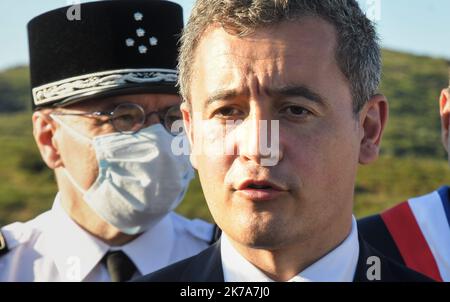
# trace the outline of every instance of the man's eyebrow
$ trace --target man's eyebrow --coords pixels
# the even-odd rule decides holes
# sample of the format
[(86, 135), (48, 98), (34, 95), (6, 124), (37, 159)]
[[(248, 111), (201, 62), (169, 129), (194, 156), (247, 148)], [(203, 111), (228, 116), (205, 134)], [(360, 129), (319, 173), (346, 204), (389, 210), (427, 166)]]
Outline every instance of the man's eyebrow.
[[(300, 85), (289, 85), (284, 87), (266, 89), (266, 93), (270, 96), (275, 97), (302, 97), (309, 100), (319, 104), (326, 105), (327, 103), (325, 98), (318, 93), (315, 92), (306, 86)], [(211, 93), (213, 94), (206, 99), (205, 107), (217, 101), (222, 100), (229, 100), (238, 97), (244, 94), (234, 89), (221, 89)]]
[(221, 90), (214, 91), (207, 99), (205, 105), (206, 106), (210, 105), (210, 104), (220, 100), (227, 100), (235, 98), (240, 95), (241, 95), (237, 90), (233, 89), (219, 89)]
[(314, 92), (309, 88), (305, 86), (301, 85), (290, 85), (278, 88), (268, 89), (267, 94), (271, 96), (278, 97), (302, 97), (314, 102), (324, 105), (327, 105), (326, 99), (318, 93)]

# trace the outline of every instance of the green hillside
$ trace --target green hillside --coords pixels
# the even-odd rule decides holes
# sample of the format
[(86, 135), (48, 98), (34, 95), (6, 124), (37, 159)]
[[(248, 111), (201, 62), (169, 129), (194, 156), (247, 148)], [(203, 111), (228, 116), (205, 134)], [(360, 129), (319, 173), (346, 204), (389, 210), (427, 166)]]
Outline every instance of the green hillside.
[(19, 112), (31, 108), (30, 103), (30, 99), (31, 95), (30, 91), (29, 74), (28, 67), (20, 66), (22, 67), (18, 67), (12, 68), (0, 73), (0, 112)]
[(399, 156), (409, 155), (444, 158), (445, 152), (440, 143), (439, 96), (442, 89), (448, 86), (448, 70), (446, 62), (442, 60), (413, 56), (406, 54), (389, 51), (383, 51), (383, 76), (380, 91), (388, 97), (390, 108), (390, 118), (383, 141), (383, 150), (384, 154)]
[[(450, 184), (450, 169), (447, 164), (446, 154), (440, 142), (440, 126), (438, 104), (439, 91), (448, 85), (448, 74), (446, 62), (442, 60), (416, 56), (385, 50), (383, 54), (384, 73), (380, 91), (388, 97), (390, 104), (390, 119), (383, 141), (381, 158), (373, 165), (361, 167), (358, 177), (355, 200), (355, 211), (358, 216), (374, 213), (410, 197), (428, 192), (443, 184)], [(41, 160), (32, 138), (28, 75), (27, 67), (18, 67), (0, 73), (0, 225), (19, 220), (27, 220), (51, 206), (56, 189), (51, 171), (46, 168)], [(184, 201), (178, 211), (190, 217), (200, 217), (210, 219), (197, 178), (192, 184)]]

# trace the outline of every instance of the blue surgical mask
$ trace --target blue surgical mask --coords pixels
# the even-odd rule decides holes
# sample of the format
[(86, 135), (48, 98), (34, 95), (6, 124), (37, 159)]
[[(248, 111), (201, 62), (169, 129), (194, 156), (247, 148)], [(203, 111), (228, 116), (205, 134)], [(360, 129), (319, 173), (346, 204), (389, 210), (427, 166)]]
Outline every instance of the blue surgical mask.
[(177, 207), (183, 198), (190, 182), (194, 176), (194, 172), (187, 155), (175, 155), (172, 151), (172, 141), (174, 137), (167, 132), (161, 124), (156, 124), (132, 134), (115, 133), (93, 137), (92, 139), (85, 137), (63, 122), (59, 117), (52, 115), (52, 118), (68, 131), (71, 135), (92, 145), (95, 151), (99, 169), (98, 176), (96, 180), (89, 189), (85, 190), (79, 185), (65, 168), (64, 171), (70, 181), (83, 195), (84, 200), (100, 217), (126, 234), (137, 234), (145, 231), (157, 223), (168, 213)]

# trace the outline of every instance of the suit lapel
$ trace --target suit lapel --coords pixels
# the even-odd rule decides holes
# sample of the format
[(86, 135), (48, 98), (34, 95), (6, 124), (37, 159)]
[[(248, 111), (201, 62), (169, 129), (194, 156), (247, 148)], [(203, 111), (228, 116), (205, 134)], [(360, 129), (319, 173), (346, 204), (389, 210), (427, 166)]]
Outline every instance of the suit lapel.
[(359, 241), (360, 251), (356, 270), (354, 280), (354, 282), (364, 282), (385, 281), (389, 281), (393, 279), (389, 264), (390, 264), (390, 261), (373, 248), (359, 235)]
[(220, 240), (219, 240), (196, 257), (193, 258), (193, 260), (185, 270), (181, 279), (183, 281), (185, 280), (191, 282), (224, 282), (224, 278), (222, 266), (220, 244)]

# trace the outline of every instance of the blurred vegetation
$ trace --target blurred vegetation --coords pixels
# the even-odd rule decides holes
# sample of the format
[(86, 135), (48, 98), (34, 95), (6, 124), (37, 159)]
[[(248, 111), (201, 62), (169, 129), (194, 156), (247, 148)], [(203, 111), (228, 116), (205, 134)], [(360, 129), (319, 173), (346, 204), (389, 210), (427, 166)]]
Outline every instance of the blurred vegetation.
[(12, 68), (0, 73), (0, 112), (18, 112), (26, 110), (31, 108), (31, 104), (30, 100), (31, 96), (29, 78), (29, 74), (28, 67), (21, 66), (19, 67)]
[(448, 69), (446, 61), (424, 57), (414, 56), (407, 54), (389, 51), (383, 51), (383, 76), (380, 91), (388, 97), (390, 109), (390, 119), (383, 140), (383, 154), (395, 156), (414, 156), (440, 158), (444, 158), (446, 155), (440, 141), (439, 97), (442, 89), (448, 86)]
[[(445, 151), (440, 141), (440, 125), (438, 100), (441, 89), (448, 86), (448, 69), (444, 60), (415, 56), (403, 53), (385, 50), (383, 54), (384, 73), (380, 91), (388, 97), (390, 105), (390, 118), (382, 144), (382, 155), (376, 163), (360, 168), (355, 193), (355, 212), (359, 217), (378, 212), (409, 197), (425, 194), (444, 184), (450, 184), (450, 172)], [(0, 226), (17, 220), (24, 221), (50, 208), (57, 188), (52, 173), (43, 163), (32, 137), (29, 84), (27, 67), (18, 67), (0, 72)], [(186, 198), (177, 211), (189, 217), (200, 217), (211, 220), (199, 183), (198, 178), (192, 182)]]

